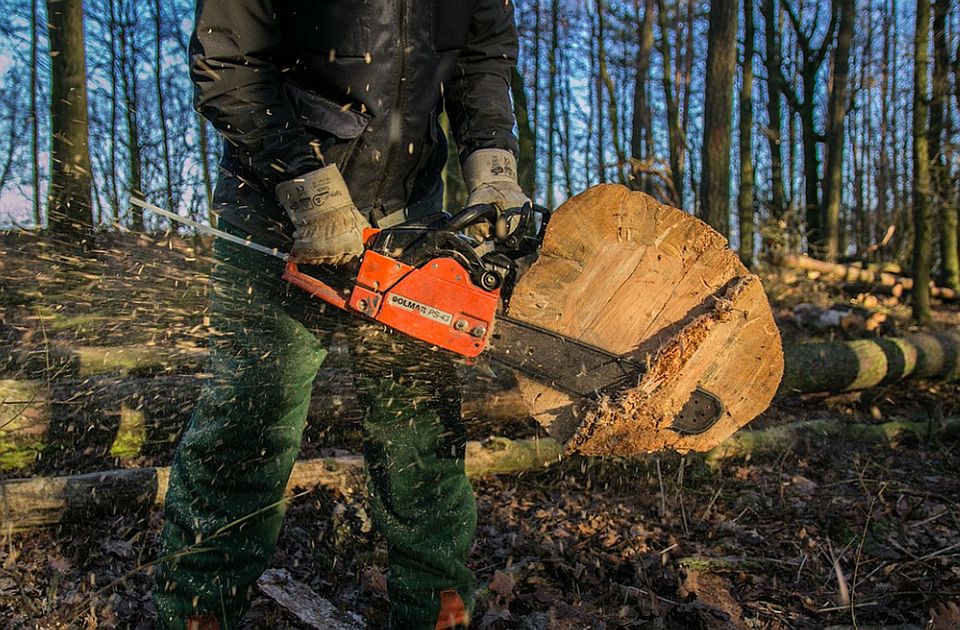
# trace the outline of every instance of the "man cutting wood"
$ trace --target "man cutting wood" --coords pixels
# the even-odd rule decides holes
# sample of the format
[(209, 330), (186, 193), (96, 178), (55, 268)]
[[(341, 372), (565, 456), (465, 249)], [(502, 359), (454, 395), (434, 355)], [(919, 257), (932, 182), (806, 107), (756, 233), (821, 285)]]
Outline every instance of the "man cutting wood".
[[(517, 184), (515, 122), (509, 95), (509, 75), (516, 60), (517, 34), (510, 0), (397, 0), (297, 2), (282, 0), (199, 0), (190, 52), (197, 108), (222, 133), (224, 150), (214, 202), (225, 230), (291, 252), (300, 263), (344, 266), (362, 253), (362, 229), (421, 220), (442, 210), (442, 171), (447, 149), (437, 116), (447, 110), (470, 194), (468, 203), (491, 203), (504, 211), (529, 201)], [(283, 520), (283, 492), (300, 445), (312, 387), (334, 328), (343, 326), (350, 341), (354, 381), (365, 416), (365, 453), (372, 518), (387, 543), (392, 626), (398, 628), (456, 628), (468, 624), (475, 579), (465, 564), (477, 521), (473, 493), (464, 474), (464, 438), (455, 368), (447, 358), (379, 326), (322, 311), (309, 296), (281, 280), (282, 263), (218, 239), (211, 285), (211, 376), (178, 447), (172, 467), (154, 596), (161, 628), (233, 628), (248, 604), (248, 591), (269, 560)]]

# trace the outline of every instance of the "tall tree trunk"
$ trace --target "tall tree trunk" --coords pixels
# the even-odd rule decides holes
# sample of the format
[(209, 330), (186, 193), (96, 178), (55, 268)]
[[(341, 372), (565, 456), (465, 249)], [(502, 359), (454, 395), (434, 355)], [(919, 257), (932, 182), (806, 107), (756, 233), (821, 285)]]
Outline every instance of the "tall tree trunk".
[[(568, 199), (574, 196), (572, 169), (572, 150), (573, 146), (571, 104), (573, 99), (570, 78), (571, 72), (567, 71), (564, 74), (564, 85), (562, 93), (563, 119), (563, 145), (561, 158), (564, 177), (565, 191)], [(561, 48), (560, 52), (565, 69), (569, 68), (566, 55)]]
[(888, 212), (892, 198), (889, 152), (889, 133), (888, 128), (890, 105), (889, 91), (891, 78), (890, 37), (891, 26), (889, 13), (885, 2), (883, 8), (881, 37), (883, 37), (881, 67), (880, 72), (881, 106), (879, 138), (880, 149), (876, 177), (877, 198), (875, 231), (873, 237), (876, 243), (880, 243), (886, 230), (889, 217)]
[(38, 42), (37, 23), (39, 19), (38, 0), (31, 0), (31, 25), (30, 80), (30, 108), (32, 184), (33, 190), (32, 201), (34, 225), (39, 230), (43, 224), (43, 219), (40, 195), (39, 160), (39, 114), (37, 105), (38, 61)]
[(604, 88), (603, 84), (602, 73), (599, 68), (603, 67), (605, 54), (605, 33), (602, 0), (596, 0), (597, 17), (596, 43), (596, 63), (591, 63), (591, 70), (595, 85), (594, 89), (596, 102), (598, 143), (597, 144), (597, 169), (599, 183), (606, 183), (606, 158), (605, 153), (606, 145)]
[[(652, 120), (647, 89), (647, 84), (649, 76), (651, 52), (653, 47), (653, 22), (654, 0), (644, 0), (644, 13), (639, 23), (638, 34), (639, 43), (635, 61), (635, 83), (633, 105), (631, 148), (632, 157), (642, 163), (653, 153)], [(634, 189), (650, 192), (648, 177), (635, 169), (631, 185)], [(639, 0), (637, 6), (639, 11)]]
[(50, 158), (51, 171), (48, 198), (48, 216), (50, 229), (57, 233), (76, 236), (93, 228), (92, 187), (87, 102), (84, 29), (82, 0), (47, 0), (48, 22), (52, 78), (51, 89), (51, 118), (52, 150)]
[[(124, 94), (127, 128), (129, 194), (131, 198), (143, 199), (142, 182), (141, 151), (138, 109), (138, 98), (135, 50), (128, 42), (128, 28), (136, 25), (131, 23), (125, 23), (121, 30), (120, 45), (120, 63)], [(131, 229), (141, 233), (144, 229), (143, 209), (138, 206), (130, 204)]]
[(942, 139), (950, 128), (949, 113), (950, 96), (949, 91), (949, 55), (947, 40), (947, 24), (950, 7), (950, 0), (936, 0), (933, 9), (933, 32), (934, 68), (930, 106), (929, 135), (929, 158), (931, 166), (932, 189), (939, 211), (939, 236), (941, 268), (941, 284), (952, 289), (960, 289), (960, 260), (958, 256), (957, 224), (958, 220), (953, 187), (942, 147)]
[[(617, 161), (617, 174), (619, 183), (625, 184), (624, 166), (627, 160), (621, 141), (619, 117), (615, 86), (608, 69), (604, 39), (602, 34), (598, 41), (598, 75), (606, 89), (609, 103), (607, 107), (607, 111), (611, 126), (611, 134)], [(603, 0), (597, 0), (596, 5), (601, 35), (604, 31), (603, 26), (604, 13)]]
[(730, 157), (733, 77), (735, 72), (738, 5), (734, 2), (715, 2), (711, 4), (708, 37), (708, 47), (705, 89), (704, 124), (701, 167), (701, 196), (702, 218), (724, 236), (729, 237), (730, 191)]
[(842, 199), (842, 177), (844, 146), (844, 126), (848, 105), (848, 88), (850, 72), (850, 52), (856, 15), (855, 0), (840, 0), (839, 5), (840, 16), (837, 42), (834, 50), (833, 83), (829, 97), (826, 140), (827, 144), (823, 202), (823, 253), (826, 260), (835, 261), (839, 253), (840, 212)]
[(784, 185), (782, 150), (781, 95), (786, 86), (778, 84), (780, 61), (780, 44), (778, 40), (777, 17), (773, 0), (763, 0), (762, 11), (764, 18), (764, 30), (767, 77), (767, 101), (768, 129), (766, 135), (769, 144), (771, 176), (771, 191), (770, 210), (773, 218), (778, 220), (782, 218), (786, 209), (786, 197)]
[(916, 0), (916, 27), (914, 41), (913, 141), (914, 145), (913, 165), (914, 215), (913, 292), (913, 318), (922, 324), (931, 320), (929, 282), (933, 251), (933, 220), (931, 204), (931, 182), (928, 135), (928, 53), (930, 22), (930, 0)]
[(744, 32), (742, 75), (742, 83), (740, 96), (739, 145), (739, 161), (740, 181), (738, 198), (739, 232), (740, 241), (739, 252), (742, 262), (750, 269), (753, 265), (753, 254), (755, 234), (754, 199), (754, 174), (752, 161), (753, 91), (753, 65), (755, 28), (753, 14), (754, 0), (743, 0)]
[(661, 46), (663, 90), (666, 104), (667, 127), (668, 131), (670, 172), (671, 185), (667, 188), (672, 190), (675, 198), (668, 202), (679, 208), (683, 208), (683, 152), (685, 144), (680, 125), (680, 114), (675, 92), (668, 25), (668, 16), (665, 0), (658, 0), (658, 21), (661, 35), (660, 40)]
[(118, 27), (117, 23), (115, 2), (111, 0), (109, 12), (110, 52), (109, 56), (111, 89), (110, 122), (109, 172), (108, 177), (110, 189), (110, 203), (114, 221), (119, 221), (120, 215), (119, 189), (117, 171), (117, 147), (118, 83), (117, 68), (118, 64), (116, 35)]
[(536, 144), (531, 126), (523, 80), (518, 69), (514, 66), (511, 76), (511, 91), (513, 99), (514, 111), (518, 126), (519, 148), (520, 153), (518, 162), (519, 182), (525, 193), (532, 198), (534, 191), (534, 184), (536, 169)]
[[(541, 0), (535, 0), (534, 4), (535, 18), (533, 38), (534, 38), (533, 69), (533, 136), (535, 146), (539, 146), (540, 132), (540, 103), (541, 39), (541, 17), (542, 13)], [(538, 191), (537, 184), (536, 170), (534, 170), (534, 179), (533, 194), (536, 195)]]
[[(681, 148), (681, 166), (684, 172), (689, 174), (689, 185), (695, 196), (694, 203), (694, 208), (698, 207), (697, 195), (699, 190), (695, 176), (692, 161), (687, 165), (688, 149), (687, 142), (691, 109), (690, 104), (692, 89), (692, 76), (695, 53), (694, 42), (694, 23), (695, 9), (698, 3), (694, 0), (685, 0), (686, 7), (685, 24), (685, 39), (682, 72), (680, 68), (679, 39), (679, 7), (678, 11), (678, 41), (677, 69), (678, 80), (682, 85), (682, 90), (678, 87), (677, 101), (681, 106), (680, 135), (683, 141)], [(678, 196), (682, 199), (687, 184), (681, 181), (678, 190)]]
[(155, 45), (154, 70), (154, 76), (162, 144), (166, 206), (172, 213), (177, 211), (174, 201), (169, 136), (165, 108), (165, 98), (162, 80), (162, 28), (161, 5), (160, 0), (154, 0), (154, 40)]
[(555, 136), (557, 128), (557, 55), (559, 32), (559, 0), (551, 0), (551, 41), (548, 55), (549, 75), (548, 100), (549, 116), (548, 124), (547, 179), (547, 190), (546, 201), (548, 209), (553, 209), (555, 205), (555, 161), (556, 151)]

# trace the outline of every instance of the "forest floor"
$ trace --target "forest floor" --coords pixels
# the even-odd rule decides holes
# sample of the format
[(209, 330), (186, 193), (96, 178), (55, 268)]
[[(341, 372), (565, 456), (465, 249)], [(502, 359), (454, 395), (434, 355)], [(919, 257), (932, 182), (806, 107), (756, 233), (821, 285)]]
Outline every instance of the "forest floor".
[[(708, 466), (701, 457), (666, 453), (634, 458), (570, 458), (544, 471), (475, 481), (480, 524), (470, 561), (482, 585), (474, 624), (481, 628), (926, 628), (931, 608), (960, 600), (960, 446), (951, 439), (878, 446), (812, 438), (788, 449)], [(69, 366), (49, 362), (51, 347), (141, 345), (151, 348), (203, 348), (207, 332), (204, 311), (209, 247), (202, 242), (117, 235), (99, 235), (87, 260), (36, 236), (0, 235), (0, 381), (36, 378), (37, 367), (21, 357), (41, 356), (50, 381)], [(157, 508), (137, 515), (92, 517), (83, 522), (0, 536), (0, 628), (152, 628), (151, 571), (162, 514)], [(386, 616), (384, 545), (370, 526), (361, 494), (316, 488), (291, 500), (279, 545), (270, 563), (345, 610), (361, 613), (371, 628), (383, 627)], [(938, 422), (960, 414), (960, 385), (911, 382), (852, 394), (803, 396), (779, 400), (750, 426), (760, 428), (811, 419), (833, 419), (839, 423), (875, 423), (898, 420)], [(83, 449), (7, 466), (2, 478), (168, 464), (177, 432), (136, 455), (115, 459)], [(790, 316), (795, 305), (850, 303), (826, 282), (784, 285), (771, 270), (761, 270), (787, 343), (844, 336), (799, 327)], [(271, 600), (259, 596), (242, 627), (305, 628)], [(351, 431), (309, 431), (301, 457), (328, 447), (358, 450), (356, 427)], [(535, 430), (528, 420), (508, 424), (474, 423), (468, 427), (471, 440), (493, 435), (529, 435)], [(885, 335), (911, 331), (906, 306), (885, 306)], [(960, 321), (956, 306), (938, 303), (933, 328), (955, 327)], [(939, 628), (960, 628), (960, 615), (941, 618)]]

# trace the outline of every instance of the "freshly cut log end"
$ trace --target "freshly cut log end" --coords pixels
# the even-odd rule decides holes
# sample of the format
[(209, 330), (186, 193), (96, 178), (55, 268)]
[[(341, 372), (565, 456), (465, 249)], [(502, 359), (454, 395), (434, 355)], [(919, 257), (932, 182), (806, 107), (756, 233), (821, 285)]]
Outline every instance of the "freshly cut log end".
[[(771, 403), (783, 373), (783, 355), (778, 331), (759, 279), (748, 272), (722, 236), (694, 217), (618, 185), (601, 185), (584, 192), (557, 209), (549, 226), (540, 257), (518, 284), (509, 303), (511, 316), (641, 362), (648, 367), (637, 382), (589, 403), (578, 402), (564, 393), (518, 375), (520, 390), (534, 418), (571, 453), (624, 455), (670, 448), (680, 451), (708, 451), (764, 410)], [(718, 421), (701, 433), (686, 433), (670, 428), (698, 387), (719, 399), (724, 411)]]

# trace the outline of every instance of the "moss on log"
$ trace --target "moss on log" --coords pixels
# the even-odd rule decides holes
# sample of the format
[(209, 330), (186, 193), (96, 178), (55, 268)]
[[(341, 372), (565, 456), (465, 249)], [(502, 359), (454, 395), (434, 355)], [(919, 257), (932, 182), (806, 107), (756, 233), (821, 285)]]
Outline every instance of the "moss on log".
[[(122, 469), (78, 475), (45, 478), (41, 477), (0, 481), (0, 528), (5, 532), (80, 520), (94, 516), (123, 514), (161, 504), (165, 497), (169, 480), (169, 468)], [(466, 469), (468, 476), (476, 478), (497, 474), (507, 474), (544, 468), (558, 461), (562, 451), (560, 445), (550, 439), (512, 440), (498, 438), (485, 442), (469, 442), (467, 446)], [(348, 455), (336, 457), (297, 461), (287, 485), (287, 495), (297, 490), (323, 486), (343, 489), (357, 487), (363, 470), (363, 462), (360, 456)]]
[(872, 444), (886, 444), (894, 446), (905, 439), (924, 440), (937, 436), (954, 435), (960, 432), (960, 418), (949, 418), (938, 424), (925, 421), (895, 421), (879, 424), (847, 423), (833, 419), (814, 420), (787, 424), (760, 430), (744, 429), (707, 453), (705, 458), (708, 464), (714, 466), (725, 460), (790, 449), (805, 440), (832, 441), (859, 445)]
[(910, 378), (949, 380), (960, 376), (960, 334), (953, 332), (918, 333), (899, 338), (883, 338), (795, 345), (785, 348), (785, 372), (777, 396), (803, 393), (855, 391)]

